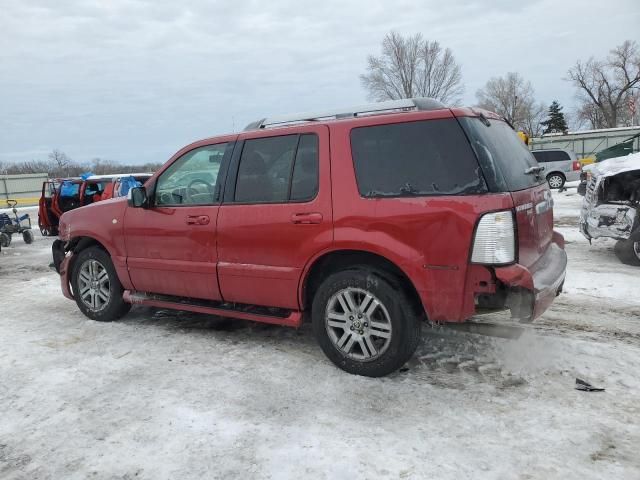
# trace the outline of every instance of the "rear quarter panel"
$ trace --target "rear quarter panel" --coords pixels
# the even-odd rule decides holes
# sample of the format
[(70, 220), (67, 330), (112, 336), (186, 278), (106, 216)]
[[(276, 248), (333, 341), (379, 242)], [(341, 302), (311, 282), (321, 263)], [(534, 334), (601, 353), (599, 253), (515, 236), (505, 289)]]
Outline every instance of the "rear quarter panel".
[[(480, 215), (485, 212), (513, 208), (512, 197), (507, 193), (461, 196), (441, 196), (394, 198), (362, 198), (358, 191), (351, 154), (350, 135), (351, 125), (336, 123), (332, 125), (331, 136), (334, 222), (334, 248), (368, 251), (383, 256), (398, 266), (412, 281), (421, 298), (429, 319), (433, 321), (461, 321), (470, 315), (464, 308), (465, 284), (469, 269), (469, 256), (475, 225)], [(377, 122), (386, 123), (395, 116), (377, 117)], [(402, 114), (397, 121), (406, 121), (413, 114)], [(429, 118), (429, 113), (421, 113), (419, 120)], [(441, 112), (436, 112), (440, 114), (435, 118), (443, 118)]]

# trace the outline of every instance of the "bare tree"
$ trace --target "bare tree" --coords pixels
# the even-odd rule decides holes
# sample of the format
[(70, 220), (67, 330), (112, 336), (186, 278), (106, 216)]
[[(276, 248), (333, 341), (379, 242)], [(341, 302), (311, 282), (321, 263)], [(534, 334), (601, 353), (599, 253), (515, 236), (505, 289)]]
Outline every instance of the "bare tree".
[(517, 129), (525, 131), (529, 136), (538, 136), (541, 131), (540, 123), (544, 117), (545, 108), (543, 104), (535, 102), (535, 92), (530, 82), (524, 80), (518, 73), (510, 72), (504, 77), (495, 77), (490, 79), (483, 88), (477, 91), (476, 95), (479, 107), (496, 112), (503, 117)]
[(53, 168), (56, 176), (69, 176), (69, 168), (72, 162), (70, 158), (63, 152), (55, 148), (48, 156), (49, 160), (52, 164), (49, 170)]
[(546, 116), (547, 107), (541, 102), (536, 103), (532, 102), (531, 106), (524, 110), (524, 119), (522, 127), (525, 132), (531, 137), (540, 137), (543, 132), (543, 127), (542, 123)]
[(71, 161), (65, 166), (63, 171), (60, 171), (56, 163), (52, 161), (34, 160), (15, 162), (0, 162), (0, 174), (48, 173), (51, 178), (79, 176), (84, 173), (91, 172), (95, 174), (119, 174), (145, 172), (152, 173), (158, 170), (163, 164), (157, 163), (147, 163), (142, 165), (122, 164), (112, 160), (94, 159), (88, 163), (78, 163)]
[(392, 31), (383, 38), (381, 56), (377, 57), (372, 55), (368, 57), (367, 73), (360, 76), (363, 87), (368, 91), (369, 98), (378, 101), (417, 97), (431, 97), (448, 104), (457, 104), (463, 91), (461, 70), (449, 48), (443, 49), (438, 42), (424, 39), (420, 33), (407, 37)]
[(640, 54), (637, 43), (632, 41), (625, 41), (623, 44), (613, 49), (606, 60), (597, 60), (592, 57), (586, 62), (578, 61), (568, 72), (568, 80), (573, 82), (578, 90), (578, 97), (581, 103), (578, 114), (594, 128), (609, 128), (618, 126), (629, 122), (631, 118), (629, 107), (629, 98), (633, 91), (640, 88)]
[(123, 166), (112, 160), (104, 159), (97, 157), (91, 160), (89, 170), (93, 173), (97, 175), (102, 175), (114, 173), (119, 171)]

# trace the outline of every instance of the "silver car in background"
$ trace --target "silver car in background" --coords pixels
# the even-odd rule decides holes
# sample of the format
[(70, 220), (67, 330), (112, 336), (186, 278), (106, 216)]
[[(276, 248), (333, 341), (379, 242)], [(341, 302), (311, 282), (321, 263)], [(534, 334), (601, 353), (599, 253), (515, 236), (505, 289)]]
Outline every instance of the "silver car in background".
[(531, 152), (534, 156), (540, 165), (545, 167), (544, 173), (551, 189), (559, 189), (563, 187), (565, 182), (578, 181), (580, 178), (580, 170), (581, 166), (574, 151), (563, 149), (546, 149), (544, 150), (535, 150)]

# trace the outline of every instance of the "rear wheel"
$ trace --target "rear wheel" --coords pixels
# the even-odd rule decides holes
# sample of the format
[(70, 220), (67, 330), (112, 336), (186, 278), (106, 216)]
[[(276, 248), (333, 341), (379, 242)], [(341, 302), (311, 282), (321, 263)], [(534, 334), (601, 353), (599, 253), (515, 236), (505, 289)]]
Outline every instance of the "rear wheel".
[(4, 233), (0, 233), (0, 245), (4, 248), (9, 247), (10, 243), (11, 245), (12, 238), (11, 234)]
[(378, 272), (363, 267), (334, 274), (327, 278), (320, 286), (314, 298), (312, 308), (312, 319), (314, 332), (320, 346), (329, 359), (338, 367), (350, 373), (373, 377), (384, 376), (400, 368), (414, 354), (420, 339), (420, 320), (411, 307), (411, 302), (403, 290)]
[(72, 275), (72, 284), (75, 301), (84, 315), (93, 320), (102, 321), (112, 321), (122, 317), (130, 310), (131, 305), (123, 301), (123, 288), (120, 282), (110, 257), (104, 250), (98, 247), (90, 247), (80, 252), (75, 260)]
[(547, 181), (551, 189), (559, 189), (563, 187), (565, 182), (565, 177), (562, 175), (558, 173), (552, 173), (547, 176)]
[(616, 255), (622, 263), (635, 266), (640, 266), (640, 241), (628, 240), (619, 240), (615, 245), (614, 250)]

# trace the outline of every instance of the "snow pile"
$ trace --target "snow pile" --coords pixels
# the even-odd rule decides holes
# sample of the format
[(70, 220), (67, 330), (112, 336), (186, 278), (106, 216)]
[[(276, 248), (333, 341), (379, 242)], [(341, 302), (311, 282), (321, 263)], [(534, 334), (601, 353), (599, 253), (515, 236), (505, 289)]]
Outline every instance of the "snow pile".
[(626, 156), (612, 158), (601, 162), (595, 165), (591, 170), (594, 174), (598, 176), (602, 175), (609, 176), (628, 171), (636, 170), (640, 170), (640, 152), (634, 154), (630, 154)]

